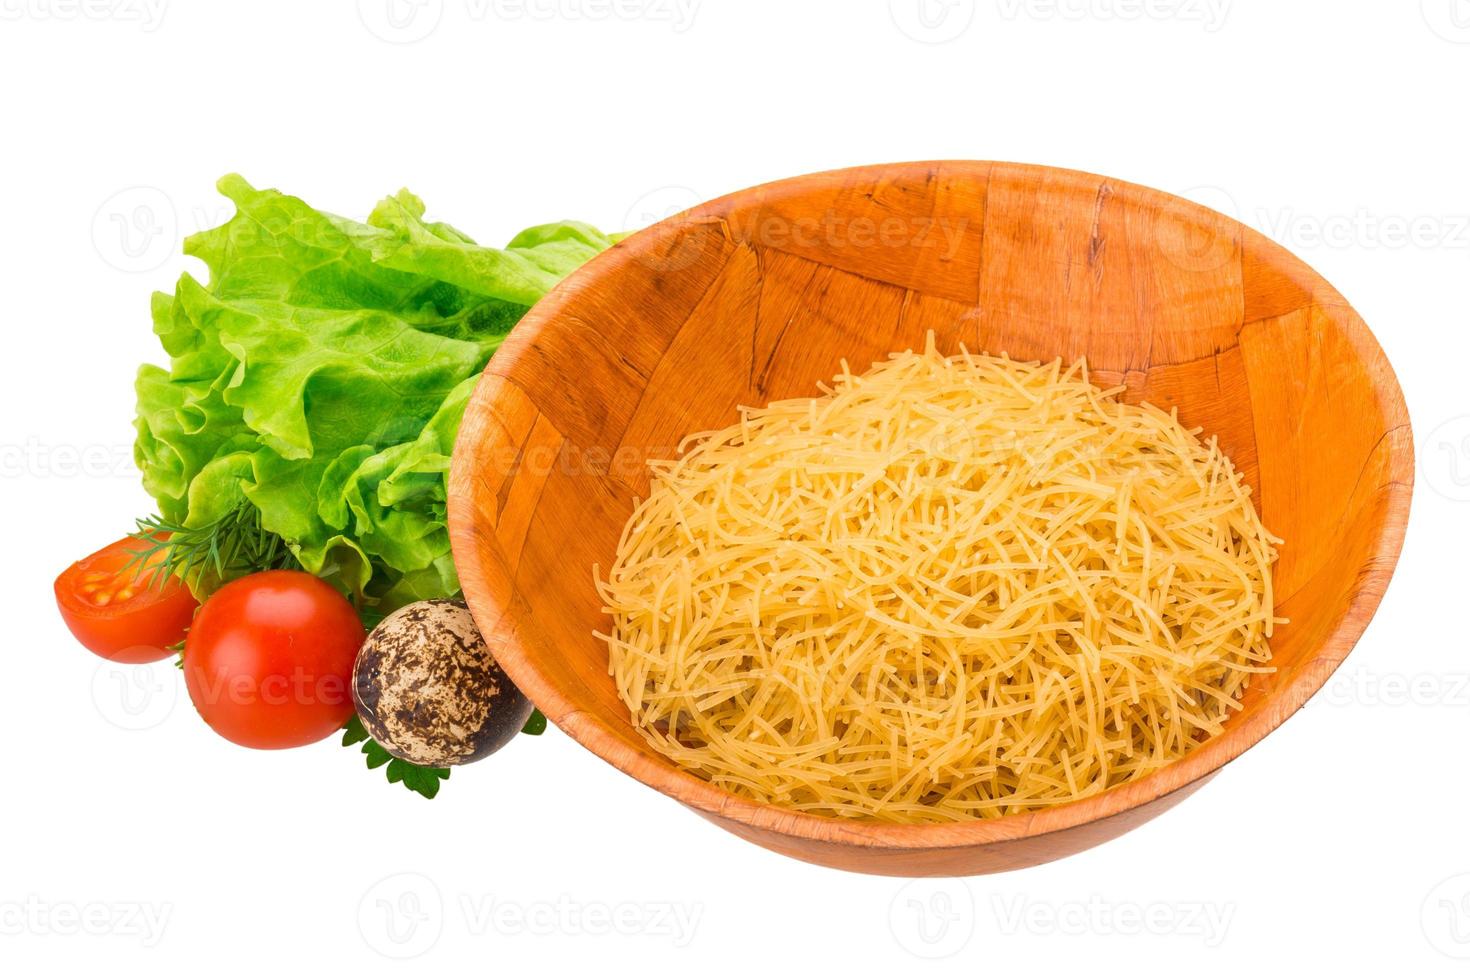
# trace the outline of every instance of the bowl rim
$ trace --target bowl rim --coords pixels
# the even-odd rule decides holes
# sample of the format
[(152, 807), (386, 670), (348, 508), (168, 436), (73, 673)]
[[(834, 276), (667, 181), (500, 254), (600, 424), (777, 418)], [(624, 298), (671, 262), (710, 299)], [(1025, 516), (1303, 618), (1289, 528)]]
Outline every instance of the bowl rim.
[[(1292, 679), (1237, 725), (1155, 772), (1082, 799), (1021, 814), (938, 823), (909, 824), (811, 814), (739, 797), (681, 769), (670, 760), (633, 751), (594, 716), (567, 699), (550, 683), (538, 664), (538, 649), (554, 653), (554, 646), (539, 638), (534, 616), (503, 569), (491, 575), (478, 545), (468, 480), (456, 467), (475, 454), (468, 444), (480, 435), (479, 425), (463, 425), (454, 449), (448, 498), (448, 524), (456, 565), (467, 602), (486, 635), (497, 634), (497, 658), (513, 681), (551, 721), (596, 755), (644, 784), (714, 819), (735, 822), (765, 834), (874, 849), (900, 851), (958, 849), (1043, 837), (1119, 815), (1198, 784), (1255, 745), (1304, 705), (1348, 655), (1377, 609), (1396, 566), (1405, 535), (1415, 469), (1412, 430), (1402, 391), (1388, 358), (1366, 324), (1327, 279), (1287, 249), (1229, 215), (1155, 188), (1083, 171), (1037, 164), (974, 160), (931, 160), (869, 165), (828, 170), (755, 185), (713, 199), (633, 233), (579, 268), (530, 310), (512, 332), (512, 338), (490, 362), (471, 396), (470, 407), (494, 405), (503, 384), (515, 384), (500, 371), (512, 365), (535, 337), (584, 288), (633, 261), (633, 256), (679, 224), (704, 214), (716, 215), (756, 194), (769, 195), (848, 178), (865, 171), (879, 174), (905, 168), (1002, 167), (1026, 170), (1069, 181), (1106, 182), (1115, 193), (1149, 194), (1187, 212), (1225, 222), (1239, 234), (1242, 255), (1249, 249), (1276, 268), (1309, 286), (1316, 307), (1340, 311), (1335, 322), (1362, 362), (1380, 365), (1374, 392), (1384, 417), (1406, 431), (1406, 439), (1395, 441), (1393, 469), (1402, 477), (1389, 482), (1383, 521), (1351, 601), (1337, 613), (1320, 645)], [(499, 549), (486, 549), (500, 563)]]

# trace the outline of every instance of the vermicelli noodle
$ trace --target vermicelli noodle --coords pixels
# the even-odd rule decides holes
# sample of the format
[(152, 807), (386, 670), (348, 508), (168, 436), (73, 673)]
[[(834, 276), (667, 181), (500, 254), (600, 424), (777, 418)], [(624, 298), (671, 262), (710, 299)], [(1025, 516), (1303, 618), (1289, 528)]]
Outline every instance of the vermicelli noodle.
[(1278, 541), (1263, 528), (1239, 475), (1213, 438), (1203, 442), (1169, 411), (1125, 403), (1089, 382), (1085, 365), (1021, 363), (987, 355), (940, 356), (931, 342), (923, 352), (897, 355), (858, 376), (844, 369), (822, 396), (749, 409), (729, 428), (691, 436), (678, 460), (653, 463), (652, 487), (627, 524), (612, 568), (597, 583), (613, 625), (607, 639), (614, 683), (645, 738), (678, 765), (740, 796), (817, 814), (914, 822), (994, 817), (1080, 799), (1166, 765), (1221, 731), (1252, 674), (1266, 671), (1274, 617), (1270, 572)]

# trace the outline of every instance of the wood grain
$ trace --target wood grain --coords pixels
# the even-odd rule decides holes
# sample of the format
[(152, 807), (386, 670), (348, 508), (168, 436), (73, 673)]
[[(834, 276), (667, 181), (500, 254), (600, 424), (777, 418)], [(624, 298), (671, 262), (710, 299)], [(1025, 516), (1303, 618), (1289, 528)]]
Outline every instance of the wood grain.
[[(1368, 329), (1336, 291), (1295, 256), (1227, 217), (1157, 191), (1104, 177), (1037, 166), (950, 161), (865, 167), (795, 178), (722, 197), (632, 236), (579, 270), (530, 312), (489, 367), (468, 409), (454, 455), (448, 508), (455, 558), (471, 609), (509, 675), (552, 721), (610, 763), (738, 835), (796, 858), (853, 870), (896, 875), (967, 874), (1011, 869), (1051, 860), (1112, 838), (1174, 805), (1299, 708), (1344, 659), (1377, 607), (1398, 558), (1414, 474), (1408, 415), (1392, 370)], [(1225, 733), (1158, 773), (1086, 800), (1026, 815), (944, 825), (902, 826), (810, 816), (737, 798), (673, 767), (637, 735), (607, 673), (607, 649), (591, 634), (609, 626), (593, 588), (593, 565), (608, 566), (636, 495), (647, 492), (646, 460), (671, 455), (684, 434), (733, 422), (739, 405), (813, 394), (846, 360), (856, 368), (922, 341), (931, 329), (945, 352), (966, 348), (1029, 358), (1087, 357), (1099, 380), (1126, 385), (1128, 399), (1177, 408), (1184, 421), (1215, 435), (1248, 477), (1267, 526), (1286, 539), (1275, 575), (1279, 613), (1292, 618), (1272, 642), (1277, 672), (1254, 683)]]

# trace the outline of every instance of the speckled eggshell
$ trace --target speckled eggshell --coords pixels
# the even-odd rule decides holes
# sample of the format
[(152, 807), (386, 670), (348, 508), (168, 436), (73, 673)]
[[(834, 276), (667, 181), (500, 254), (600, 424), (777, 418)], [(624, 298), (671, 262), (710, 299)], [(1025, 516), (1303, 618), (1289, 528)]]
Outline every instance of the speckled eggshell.
[(476, 761), (498, 750), (523, 728), (533, 707), (502, 671), (462, 601), (441, 599), (418, 602), (393, 612), (370, 633), (356, 660), (353, 693), (357, 709), (369, 734), (395, 757), (423, 766), (451, 766)]

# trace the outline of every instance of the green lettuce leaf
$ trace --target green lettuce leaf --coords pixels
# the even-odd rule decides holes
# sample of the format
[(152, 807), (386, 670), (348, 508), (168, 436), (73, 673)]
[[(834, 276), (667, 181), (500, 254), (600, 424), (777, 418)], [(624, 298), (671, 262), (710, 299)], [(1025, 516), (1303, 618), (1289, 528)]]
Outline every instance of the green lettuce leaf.
[(450, 225), (424, 221), (424, 203), (406, 190), (384, 199), (363, 224), (316, 210), (297, 198), (252, 186), (233, 174), (217, 185), (237, 208), (229, 222), (188, 238), (184, 249), (209, 267), (207, 285), (185, 273), (172, 293), (153, 296), (153, 327), (169, 359), (168, 369), (145, 364), (138, 373), (135, 455), (146, 487), (167, 521), (201, 527), (246, 500), (260, 511), (263, 527), (282, 536), (305, 569), (329, 579), (378, 615), (416, 599), (453, 595), (458, 589), (446, 529), (447, 474), (455, 435), (475, 381), (505, 336), (529, 307), (571, 271), (613, 242), (588, 225), (568, 221), (527, 229), (502, 249), (482, 247)]

